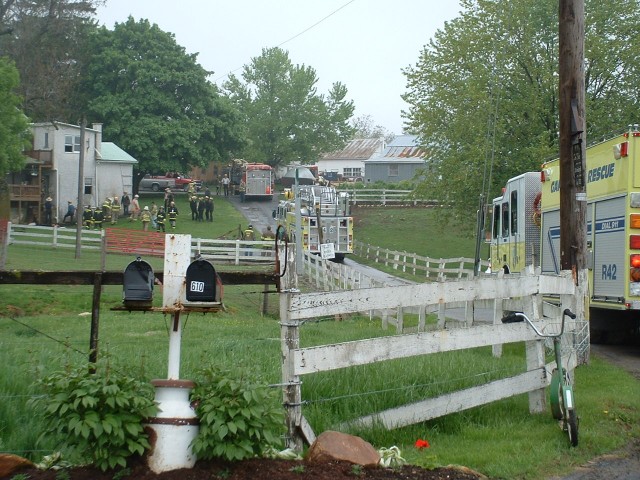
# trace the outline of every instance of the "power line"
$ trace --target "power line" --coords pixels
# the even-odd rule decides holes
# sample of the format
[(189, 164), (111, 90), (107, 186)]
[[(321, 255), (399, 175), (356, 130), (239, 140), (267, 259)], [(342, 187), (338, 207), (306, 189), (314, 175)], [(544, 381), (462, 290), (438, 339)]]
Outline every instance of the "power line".
[[(350, 0), (318, 21), (300, 32), (285, 40), (276, 46), (276, 49), (288, 43), (304, 34), (317, 26), (322, 23), (329, 18), (352, 3), (357, 0)], [(221, 79), (222, 79), (237, 71), (242, 69), (243, 67), (241, 66), (226, 73), (214, 79), (214, 83)]]

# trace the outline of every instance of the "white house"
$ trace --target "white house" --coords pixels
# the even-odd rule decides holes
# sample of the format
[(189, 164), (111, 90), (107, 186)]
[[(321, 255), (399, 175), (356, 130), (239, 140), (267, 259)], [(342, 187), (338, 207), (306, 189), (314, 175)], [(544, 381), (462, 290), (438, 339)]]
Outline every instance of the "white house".
[[(51, 197), (53, 201), (53, 222), (60, 222), (67, 209), (68, 201), (80, 206), (87, 205), (100, 206), (106, 197), (121, 196), (124, 191), (131, 193), (133, 186), (133, 166), (138, 162), (112, 142), (102, 142), (102, 124), (93, 124), (91, 128), (85, 128), (85, 144), (81, 145), (81, 126), (57, 122), (32, 123), (33, 141), (33, 149), (25, 153), (27, 157), (27, 167), (21, 172), (11, 174), (9, 179), (11, 204), (11, 219), (19, 223), (42, 222), (43, 205), (47, 197)], [(80, 176), (80, 153), (82, 148), (84, 155), (82, 173), (82, 195), (78, 200), (78, 184)]]
[(364, 177), (364, 161), (381, 154), (385, 147), (385, 142), (383, 137), (375, 138), (356, 139), (352, 140), (341, 150), (325, 154), (318, 160), (317, 164), (319, 172), (329, 178), (337, 176), (346, 179), (358, 179), (362, 180)]

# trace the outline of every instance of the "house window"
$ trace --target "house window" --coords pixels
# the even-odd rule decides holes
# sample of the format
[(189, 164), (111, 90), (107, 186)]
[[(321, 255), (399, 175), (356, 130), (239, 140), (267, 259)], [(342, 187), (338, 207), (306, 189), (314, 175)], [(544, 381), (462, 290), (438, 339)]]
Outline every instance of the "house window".
[(91, 177), (85, 177), (84, 180), (84, 194), (87, 195), (92, 195), (93, 193), (93, 178)]
[(388, 166), (388, 177), (395, 177), (399, 176), (399, 166), (397, 165), (393, 165), (393, 164)]
[(65, 135), (65, 153), (80, 152), (80, 135)]
[(361, 167), (356, 167), (358, 168), (344, 168), (343, 171), (343, 176), (349, 178), (361, 177), (362, 176), (362, 172)]
[(44, 134), (44, 144), (43, 148), (46, 149), (50, 148), (49, 147), (49, 134), (50, 133), (46, 132)]

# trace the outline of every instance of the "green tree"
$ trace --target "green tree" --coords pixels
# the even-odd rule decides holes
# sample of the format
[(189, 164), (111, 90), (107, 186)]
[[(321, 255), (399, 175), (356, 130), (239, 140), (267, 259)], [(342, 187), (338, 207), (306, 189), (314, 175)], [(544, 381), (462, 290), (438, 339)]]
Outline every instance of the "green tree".
[(31, 136), (28, 119), (20, 109), (21, 99), (15, 92), (19, 85), (19, 74), (14, 64), (5, 57), (0, 57), (0, 178), (4, 178), (8, 172), (19, 170), (24, 164), (23, 150), (28, 148)]
[(103, 4), (104, 0), (0, 0), (0, 53), (11, 57), (16, 63), (21, 79), (19, 93), (23, 99), (23, 110), (33, 121), (44, 121), (55, 120), (77, 122), (78, 115), (74, 108), (76, 106), (75, 97), (80, 79), (79, 72), (84, 61), (82, 54), (86, 39), (90, 32), (96, 28), (93, 16), (98, 5)]
[(315, 161), (321, 153), (341, 148), (352, 137), (354, 130), (349, 123), (354, 111), (353, 102), (346, 100), (347, 90), (343, 84), (335, 82), (327, 95), (318, 94), (316, 84), (318, 80), (314, 69), (303, 65), (293, 65), (286, 51), (279, 48), (263, 49), (261, 57), (253, 58), (250, 64), (244, 67), (241, 79), (232, 74), (223, 87), (244, 115), (250, 142), (243, 152), (244, 159), (276, 166), (296, 162), (309, 163)]
[(220, 94), (216, 86), (207, 80), (209, 73), (197, 62), (197, 54), (189, 55), (175, 41), (174, 35), (143, 19), (137, 22), (130, 17), (125, 23), (116, 24), (113, 31), (101, 27), (91, 38), (90, 49), (93, 53), (85, 70), (82, 94), (87, 103), (87, 115), (104, 123), (105, 137), (115, 142), (138, 160), (140, 172), (187, 171), (194, 166), (206, 166), (212, 161), (227, 161), (245, 142), (239, 114), (229, 100)]
[[(507, 179), (520, 173), (538, 169), (543, 161), (558, 155), (558, 13), (556, 0), (515, 0), (508, 2), (489, 0), (461, 0), (461, 15), (445, 25), (422, 51), (416, 65), (406, 69), (407, 91), (403, 98), (410, 104), (406, 116), (411, 130), (420, 135), (423, 145), (428, 152), (429, 170), (419, 189), (420, 194), (451, 204), (467, 219), (476, 208), (479, 195), (483, 192), (489, 199), (497, 195)], [(636, 0), (587, 0), (586, 37), (587, 138), (594, 140), (633, 123), (640, 93), (634, 80), (638, 75), (640, 38), (636, 32), (640, 14)]]
[(396, 135), (380, 125), (374, 125), (374, 121), (372, 115), (362, 115), (352, 120), (352, 125), (355, 130), (354, 137), (358, 139), (383, 137), (386, 142), (391, 142)]
[[(0, 223), (10, 219), (10, 194), (6, 174), (11, 171), (16, 171), (20, 169), (24, 162), (23, 150), (28, 148), (31, 137), (28, 120), (19, 107), (22, 100), (14, 92), (19, 84), (19, 74), (13, 63), (5, 57), (0, 56)], [(6, 249), (0, 246), (0, 269), (4, 269), (6, 260)], [(7, 234), (5, 228), (0, 234), (0, 242), (4, 242), (3, 234)]]

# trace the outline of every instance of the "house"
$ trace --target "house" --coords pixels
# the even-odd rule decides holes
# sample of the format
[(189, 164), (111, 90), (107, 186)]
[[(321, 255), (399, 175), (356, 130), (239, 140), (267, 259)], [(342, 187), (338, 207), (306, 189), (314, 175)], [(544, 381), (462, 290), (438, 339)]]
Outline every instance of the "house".
[(424, 168), (426, 164), (425, 156), (426, 152), (420, 147), (417, 135), (401, 135), (394, 138), (380, 155), (371, 158), (364, 161), (364, 174), (365, 184), (374, 183), (380, 181), (387, 183), (395, 183), (400, 181), (413, 179), (417, 171)]
[(378, 138), (372, 138), (356, 139), (352, 140), (341, 150), (323, 155), (317, 162), (318, 171), (327, 178), (331, 178), (335, 176), (345, 179), (361, 181), (364, 177), (364, 162), (369, 159), (382, 153), (385, 147), (385, 142), (383, 137)]
[[(80, 206), (87, 205), (100, 206), (106, 197), (120, 196), (124, 191), (132, 192), (133, 184), (133, 166), (138, 162), (112, 142), (102, 142), (102, 124), (93, 124), (91, 128), (86, 128), (84, 142), (81, 146), (81, 127), (58, 122), (32, 123), (33, 142), (31, 151), (25, 152), (26, 162), (23, 170), (9, 174), (8, 178), (11, 206), (11, 222), (16, 223), (42, 223), (44, 218), (44, 204), (47, 198), (51, 197), (53, 205), (52, 223), (60, 223), (67, 210), (68, 201)], [(82, 175), (82, 195), (78, 203), (78, 180), (80, 176), (80, 148), (84, 148)]]

